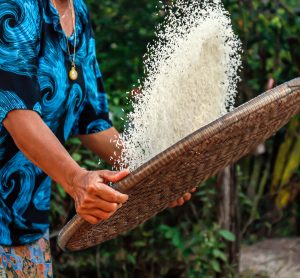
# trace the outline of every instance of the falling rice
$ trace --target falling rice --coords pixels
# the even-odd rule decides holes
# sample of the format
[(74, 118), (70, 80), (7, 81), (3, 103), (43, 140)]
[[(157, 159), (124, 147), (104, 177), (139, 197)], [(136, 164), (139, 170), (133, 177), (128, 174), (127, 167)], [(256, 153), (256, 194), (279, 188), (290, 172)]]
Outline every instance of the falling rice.
[(233, 109), (237, 86), (239, 80), (238, 71), (241, 66), (240, 54), (241, 46), (239, 39), (233, 32), (229, 15), (222, 5), (220, 1), (178, 0), (165, 10), (166, 14), (163, 23), (157, 26), (155, 43), (149, 44), (144, 59), (145, 78), (140, 82), (139, 89), (140, 93), (135, 95), (132, 101), (133, 111), (129, 113), (124, 133), (115, 141), (118, 147), (122, 146), (122, 159), (112, 158), (118, 162), (122, 169), (126, 167), (132, 171), (156, 155), (196, 130), (209, 123)]

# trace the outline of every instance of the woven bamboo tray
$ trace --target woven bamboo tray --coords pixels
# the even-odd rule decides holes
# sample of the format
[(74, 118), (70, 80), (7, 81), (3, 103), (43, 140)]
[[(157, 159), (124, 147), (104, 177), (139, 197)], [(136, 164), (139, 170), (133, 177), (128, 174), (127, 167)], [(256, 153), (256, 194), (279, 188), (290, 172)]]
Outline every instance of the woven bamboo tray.
[(181, 197), (184, 193), (216, 174), (227, 166), (237, 161), (274, 134), (295, 115), (300, 112), (300, 78), (297, 78), (264, 93), (237, 108), (233, 111), (192, 133), (135, 170), (122, 180), (115, 184), (116, 189), (129, 195), (128, 201), (110, 218), (95, 225), (89, 224), (77, 215), (72, 218), (61, 231), (58, 237), (58, 245), (64, 250), (74, 251), (88, 248), (100, 244), (136, 227), (168, 207), (169, 202)]

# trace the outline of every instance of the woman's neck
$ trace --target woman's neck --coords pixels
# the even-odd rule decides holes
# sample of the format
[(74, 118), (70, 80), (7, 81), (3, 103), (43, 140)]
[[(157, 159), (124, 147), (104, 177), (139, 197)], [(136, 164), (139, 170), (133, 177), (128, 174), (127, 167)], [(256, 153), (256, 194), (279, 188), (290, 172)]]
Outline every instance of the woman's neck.
[(69, 4), (69, 0), (52, 0), (52, 2), (54, 2), (57, 8), (60, 9), (67, 9)]
[[(60, 16), (60, 21), (62, 28), (66, 34), (67, 36), (71, 36), (71, 35), (73, 31), (73, 25), (72, 20), (73, 20), (72, 16), (73, 2), (75, 0), (51, 0), (54, 5), (56, 8)], [(73, 9), (74, 17), (75, 15), (75, 13)], [(74, 19), (75, 22), (75, 17)], [(71, 6), (70, 4), (71, 2)]]

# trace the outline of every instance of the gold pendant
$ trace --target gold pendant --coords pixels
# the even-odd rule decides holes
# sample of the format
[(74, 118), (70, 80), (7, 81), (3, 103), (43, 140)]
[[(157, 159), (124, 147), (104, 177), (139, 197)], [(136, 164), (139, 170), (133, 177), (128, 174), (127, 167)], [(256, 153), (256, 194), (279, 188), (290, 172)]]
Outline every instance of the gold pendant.
[(78, 73), (77, 71), (74, 63), (72, 63), (71, 68), (71, 70), (69, 72), (69, 78), (74, 81), (78, 78)]

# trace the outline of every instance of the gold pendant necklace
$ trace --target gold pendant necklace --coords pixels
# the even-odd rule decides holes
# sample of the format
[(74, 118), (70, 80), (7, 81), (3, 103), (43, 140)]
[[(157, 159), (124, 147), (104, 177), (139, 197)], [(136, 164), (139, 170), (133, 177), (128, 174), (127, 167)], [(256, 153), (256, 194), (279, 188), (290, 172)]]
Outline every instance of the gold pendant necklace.
[(71, 68), (69, 72), (69, 78), (74, 81), (75, 79), (76, 81), (78, 77), (78, 73), (76, 69), (75, 63), (72, 61), (71, 64)]
[[(65, 37), (67, 45), (68, 53), (70, 59), (71, 64), (71, 68), (68, 74), (69, 78), (73, 81), (77, 80), (78, 76), (78, 72), (77, 72), (75, 63), (76, 51), (76, 24), (74, 11), (75, 7), (74, 8), (74, 4), (72, 1), (73, 7), (72, 9), (71, 5), (70, 0), (69, 1), (69, 8), (71, 9), (72, 17), (72, 21), (74, 33), (74, 51), (72, 59), (71, 57), (68, 38), (65, 32)], [(55, 1), (53, 0), (53, 4), (56, 10), (58, 11), (55, 4)]]

